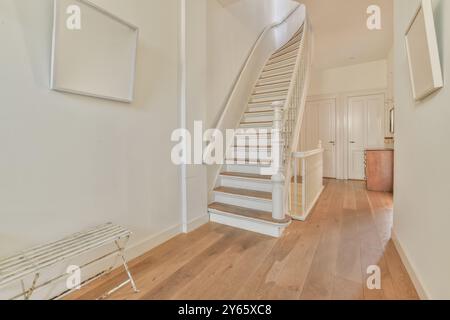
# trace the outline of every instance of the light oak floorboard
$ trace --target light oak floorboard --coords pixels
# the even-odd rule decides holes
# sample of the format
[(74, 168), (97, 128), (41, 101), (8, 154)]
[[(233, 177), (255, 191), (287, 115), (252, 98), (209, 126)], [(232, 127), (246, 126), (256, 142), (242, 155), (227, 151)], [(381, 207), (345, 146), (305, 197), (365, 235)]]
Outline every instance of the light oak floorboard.
[[(387, 193), (367, 192), (363, 182), (327, 180), (325, 190), (307, 222), (293, 222), (280, 239), (273, 238), (221, 225), (210, 223), (187, 235), (180, 235), (130, 262), (130, 267), (140, 291), (137, 295), (128, 287), (122, 288), (109, 298), (118, 300), (125, 299), (226, 299), (302, 299), (341, 300), (418, 299), (418, 295), (391, 239), (391, 231), (393, 222), (392, 195)], [(96, 299), (126, 278), (122, 270), (118, 269), (91, 284), (71, 295), (67, 299)], [(369, 290), (366, 285), (368, 277), (367, 268), (375, 264), (381, 268), (382, 290)]]

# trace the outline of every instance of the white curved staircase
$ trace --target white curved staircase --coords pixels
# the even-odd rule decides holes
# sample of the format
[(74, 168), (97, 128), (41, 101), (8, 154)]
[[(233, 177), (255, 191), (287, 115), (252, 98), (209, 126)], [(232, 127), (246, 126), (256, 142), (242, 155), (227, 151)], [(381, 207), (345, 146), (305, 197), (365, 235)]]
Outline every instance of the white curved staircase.
[[(275, 131), (277, 119), (281, 134), (282, 142), (280, 156), (283, 164), (289, 163), (289, 155), (293, 149), (292, 141), (298, 141), (295, 137), (299, 132), (306, 95), (304, 89), (308, 80), (306, 76), (309, 63), (309, 54), (307, 38), (308, 27), (306, 19), (302, 26), (288, 42), (271, 55), (262, 71), (250, 97), (236, 134), (234, 144), (227, 154), (226, 162), (220, 174), (216, 187), (213, 191), (212, 203), (208, 207), (210, 215), (212, 221), (276, 237), (280, 236), (291, 221), (291, 216), (274, 214), (275, 210), (286, 212), (287, 198), (274, 199), (275, 181), (272, 175), (261, 175), (261, 169), (270, 167), (276, 152), (272, 152), (272, 136), (280, 131)], [(280, 178), (286, 173), (291, 176), (287, 165), (279, 174)], [(267, 141), (261, 142), (259, 137), (268, 132)], [(254, 157), (256, 153), (267, 155), (267, 157)], [(281, 180), (283, 190), (287, 188), (286, 184)], [(278, 119), (275, 113), (279, 112)], [(282, 194), (287, 194), (286, 190)]]

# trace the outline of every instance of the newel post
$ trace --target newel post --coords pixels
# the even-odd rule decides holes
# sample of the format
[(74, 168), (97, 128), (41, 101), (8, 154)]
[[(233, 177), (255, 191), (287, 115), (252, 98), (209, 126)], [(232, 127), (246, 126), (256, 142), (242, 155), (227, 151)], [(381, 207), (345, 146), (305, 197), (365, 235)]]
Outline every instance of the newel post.
[(283, 155), (284, 143), (282, 134), (283, 130), (283, 121), (284, 115), (283, 111), (284, 107), (283, 103), (273, 103), (274, 113), (274, 117), (272, 135), (272, 155), (275, 172), (271, 179), (273, 188), (272, 193), (272, 201), (273, 205), (272, 216), (274, 220), (281, 220), (285, 219), (285, 197), (284, 195), (285, 179), (283, 167)]

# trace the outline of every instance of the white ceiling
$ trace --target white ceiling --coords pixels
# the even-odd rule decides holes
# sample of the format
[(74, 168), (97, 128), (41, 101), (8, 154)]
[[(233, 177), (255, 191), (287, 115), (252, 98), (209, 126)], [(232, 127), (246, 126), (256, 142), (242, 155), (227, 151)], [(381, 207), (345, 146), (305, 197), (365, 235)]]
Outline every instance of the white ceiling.
[[(393, 43), (393, 0), (295, 0), (301, 3), (305, 4), (314, 29), (315, 41), (314, 66), (319, 69), (344, 66), (354, 64), (362, 63), (386, 58)], [(366, 12), (369, 5), (378, 5), (381, 7), (382, 21), (382, 30), (376, 31), (370, 31), (367, 27), (367, 20), (369, 16)]]

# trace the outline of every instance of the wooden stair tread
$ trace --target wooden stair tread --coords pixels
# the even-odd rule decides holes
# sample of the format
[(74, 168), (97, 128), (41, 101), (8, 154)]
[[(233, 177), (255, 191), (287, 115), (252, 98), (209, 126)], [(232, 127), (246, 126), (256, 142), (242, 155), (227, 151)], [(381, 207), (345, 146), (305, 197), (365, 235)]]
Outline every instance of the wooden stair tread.
[(224, 172), (220, 175), (223, 176), (232, 177), (249, 179), (264, 180), (271, 180), (271, 176), (254, 174), (243, 173), (235, 172)]
[(256, 198), (266, 200), (272, 200), (272, 193), (260, 191), (251, 190), (227, 187), (219, 187), (213, 190), (216, 192), (228, 194), (247, 197)]
[(222, 212), (240, 216), (253, 219), (260, 220), (273, 223), (282, 224), (288, 223), (291, 221), (290, 217), (283, 220), (276, 220), (272, 218), (272, 214), (269, 212), (257, 210), (236, 206), (219, 203), (216, 202), (209, 205), (209, 209), (216, 210)]

